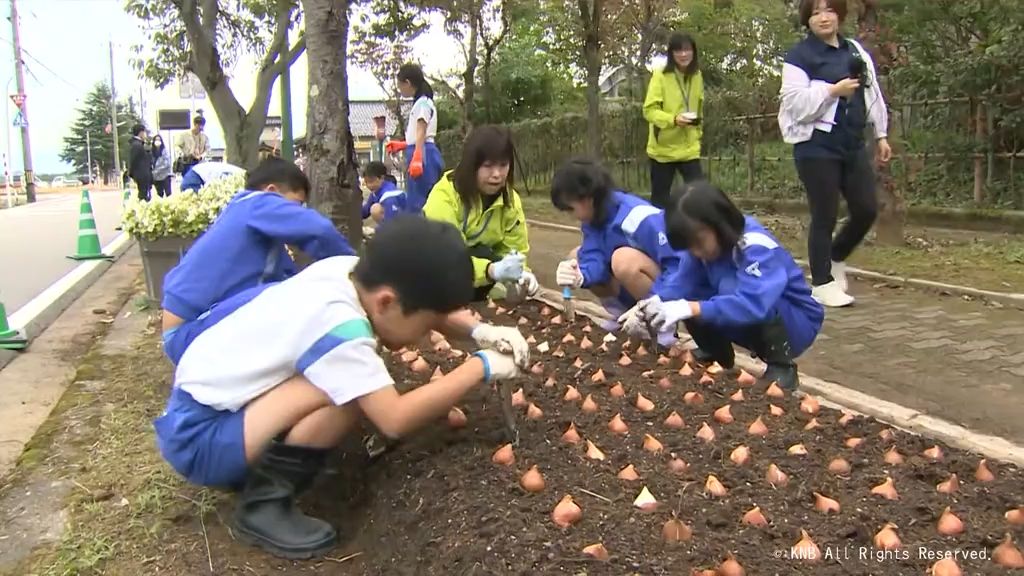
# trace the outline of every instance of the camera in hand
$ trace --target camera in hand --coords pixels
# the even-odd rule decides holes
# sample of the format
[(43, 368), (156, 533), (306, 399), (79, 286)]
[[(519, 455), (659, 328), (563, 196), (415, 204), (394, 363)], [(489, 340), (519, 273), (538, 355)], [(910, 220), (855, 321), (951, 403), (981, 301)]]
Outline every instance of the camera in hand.
[(849, 66), (849, 78), (858, 80), (863, 87), (870, 87), (870, 77), (867, 73), (867, 63), (857, 54), (851, 55)]

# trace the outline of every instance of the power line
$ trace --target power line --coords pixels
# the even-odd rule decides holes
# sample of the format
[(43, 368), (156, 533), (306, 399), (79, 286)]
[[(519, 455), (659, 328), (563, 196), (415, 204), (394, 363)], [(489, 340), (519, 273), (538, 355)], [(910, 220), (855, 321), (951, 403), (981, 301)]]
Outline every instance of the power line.
[[(29, 58), (60, 81), (77, 90), (81, 90), (81, 87), (74, 84), (53, 70), (48, 66), (29, 52), (22, 46), (22, 54)], [(2, 40), (13, 46), (13, 42), (5, 37), (0, 36), (0, 40)], [(34, 74), (31, 75), (35, 78), (38, 83), (43, 84)]]

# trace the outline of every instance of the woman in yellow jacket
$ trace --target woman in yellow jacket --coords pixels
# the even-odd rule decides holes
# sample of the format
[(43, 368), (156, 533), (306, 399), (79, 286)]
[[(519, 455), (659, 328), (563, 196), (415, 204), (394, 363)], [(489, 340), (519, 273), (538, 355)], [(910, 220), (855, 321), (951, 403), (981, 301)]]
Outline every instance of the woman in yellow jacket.
[(450, 223), (460, 230), (473, 257), (477, 300), (484, 300), (497, 283), (504, 284), (510, 293), (533, 295), (539, 290), (538, 280), (525, 264), (529, 248), (526, 221), (520, 197), (513, 188), (515, 151), (510, 131), (506, 127), (487, 125), (475, 128), (464, 142), (461, 160), (454, 170), (445, 173), (431, 191), (423, 210), (428, 219)]
[(656, 70), (651, 77), (644, 104), (643, 114), (650, 126), (646, 151), (650, 159), (651, 191), (651, 204), (661, 208), (666, 207), (675, 174), (678, 170), (685, 182), (692, 182), (703, 178), (700, 162), (704, 97), (703, 79), (699, 67), (697, 43), (687, 34), (675, 33), (670, 37), (665, 53), (667, 62), (663, 70)]

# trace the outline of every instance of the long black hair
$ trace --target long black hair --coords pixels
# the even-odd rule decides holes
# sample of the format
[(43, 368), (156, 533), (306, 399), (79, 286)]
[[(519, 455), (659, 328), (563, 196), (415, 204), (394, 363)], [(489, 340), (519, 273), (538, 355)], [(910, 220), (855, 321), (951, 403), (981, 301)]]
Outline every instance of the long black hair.
[(677, 70), (677, 65), (673, 56), (673, 52), (678, 52), (688, 47), (692, 48), (693, 56), (689, 65), (682, 71), (685, 77), (689, 78), (699, 71), (699, 53), (698, 46), (694, 38), (690, 35), (686, 33), (675, 32), (670, 37), (666, 47), (665, 54), (667, 61), (664, 70), (667, 73)]
[(722, 253), (730, 253), (736, 247), (743, 235), (745, 227), (745, 216), (719, 187), (706, 180), (702, 180), (691, 184), (684, 184), (676, 187), (672, 192), (668, 208), (665, 213), (666, 235), (670, 245), (676, 250), (687, 250), (698, 243), (698, 234), (702, 228), (708, 228), (714, 233)]
[(401, 66), (397, 74), (398, 81), (408, 81), (414, 86), (416, 90), (414, 98), (426, 97), (430, 99), (434, 99), (434, 92), (430, 84), (426, 79), (422, 68), (418, 64), (412, 63), (406, 63)]
[(509, 190), (514, 180), (514, 173), (516, 154), (511, 132), (507, 127), (495, 125), (485, 125), (473, 128), (463, 144), (461, 160), (452, 173), (450, 177), (463, 204), (467, 209), (479, 203), (481, 194), (478, 186), (477, 173), (480, 167), (486, 162), (509, 162), (509, 170), (505, 187), (502, 193), (503, 202), (507, 207), (510, 203)]
[(569, 160), (561, 165), (552, 176), (550, 195), (552, 204), (561, 211), (571, 211), (569, 203), (589, 198), (593, 200), (593, 223), (603, 223), (608, 216), (608, 204), (615, 187), (613, 177), (605, 167), (593, 159), (582, 157), (578, 157)]

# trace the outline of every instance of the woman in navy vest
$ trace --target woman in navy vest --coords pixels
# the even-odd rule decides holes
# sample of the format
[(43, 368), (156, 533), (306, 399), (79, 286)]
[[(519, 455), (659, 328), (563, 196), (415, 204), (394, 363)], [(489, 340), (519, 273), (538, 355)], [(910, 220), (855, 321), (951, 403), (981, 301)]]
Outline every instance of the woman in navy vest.
[[(872, 58), (857, 41), (843, 37), (838, 31), (847, 14), (847, 0), (801, 0), (800, 21), (808, 30), (807, 36), (787, 53), (784, 59), (780, 106), (778, 118), (784, 141), (793, 145), (796, 168), (805, 188), (811, 215), (808, 248), (814, 298), (825, 306), (838, 307), (851, 305), (855, 299), (848, 294), (845, 261), (868, 233), (876, 218), (877, 206), (873, 168), (864, 137), (867, 124), (872, 124), (878, 160), (884, 164), (892, 157), (887, 138), (888, 115)], [(840, 195), (846, 200), (850, 218), (833, 240)]]

